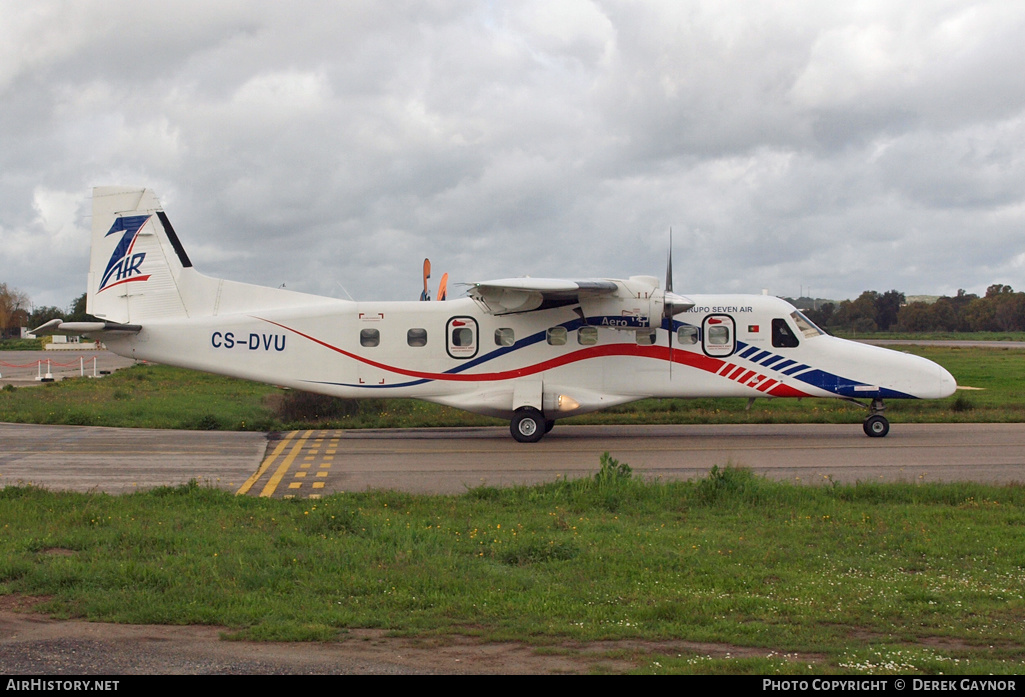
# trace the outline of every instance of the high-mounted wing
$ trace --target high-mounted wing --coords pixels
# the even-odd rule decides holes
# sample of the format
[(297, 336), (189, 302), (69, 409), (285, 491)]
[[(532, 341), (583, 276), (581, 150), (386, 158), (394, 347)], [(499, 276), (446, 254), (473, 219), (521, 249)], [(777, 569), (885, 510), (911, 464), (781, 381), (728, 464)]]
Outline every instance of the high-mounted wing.
[(614, 281), (603, 279), (589, 279), (577, 280), (534, 278), (512, 278), (472, 284), (469, 295), (493, 314), (498, 315), (531, 311), (580, 303), (581, 299), (614, 294), (620, 286)]

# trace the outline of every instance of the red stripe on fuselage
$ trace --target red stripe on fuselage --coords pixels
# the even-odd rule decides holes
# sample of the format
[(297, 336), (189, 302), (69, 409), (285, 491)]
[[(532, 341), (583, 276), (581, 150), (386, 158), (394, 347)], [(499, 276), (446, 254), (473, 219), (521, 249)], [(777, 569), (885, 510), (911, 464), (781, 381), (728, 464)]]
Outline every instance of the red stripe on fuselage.
[(809, 397), (810, 395), (788, 385), (780, 383), (767, 391), (768, 393), (775, 397)]
[[(500, 372), (474, 373), (442, 373), (419, 371), (388, 365), (359, 356), (300, 331), (269, 319), (254, 317), (303, 337), (326, 348), (367, 365), (408, 377), (431, 380), (468, 382), (505, 380), (531, 375), (565, 365), (594, 358), (613, 356), (633, 356), (668, 361), (671, 355), (668, 347), (651, 345), (647, 346), (628, 343), (620, 343), (589, 347), (532, 365)], [(688, 351), (677, 350), (672, 352), (672, 362), (717, 374), (723, 367), (724, 361)], [(785, 385), (777, 385), (788, 390), (792, 394), (777, 394), (775, 388), (772, 392), (773, 396), (810, 396)]]

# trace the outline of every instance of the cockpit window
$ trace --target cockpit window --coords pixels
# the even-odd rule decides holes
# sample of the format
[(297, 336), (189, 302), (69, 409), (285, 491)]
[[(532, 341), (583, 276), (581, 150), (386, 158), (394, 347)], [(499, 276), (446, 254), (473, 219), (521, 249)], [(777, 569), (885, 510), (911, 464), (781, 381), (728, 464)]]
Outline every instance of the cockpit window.
[(795, 311), (791, 316), (798, 328), (806, 338), (811, 338), (826, 334), (799, 311)]
[(772, 329), (771, 334), (771, 342), (773, 347), (781, 347), (785, 348), (796, 347), (799, 345), (799, 340), (784, 318), (773, 318), (771, 325)]

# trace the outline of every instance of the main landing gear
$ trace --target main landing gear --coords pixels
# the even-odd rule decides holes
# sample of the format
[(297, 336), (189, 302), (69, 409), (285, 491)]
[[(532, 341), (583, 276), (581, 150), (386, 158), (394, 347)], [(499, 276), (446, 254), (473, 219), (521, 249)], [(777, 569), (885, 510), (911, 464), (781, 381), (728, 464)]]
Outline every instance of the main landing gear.
[(516, 441), (524, 443), (536, 443), (555, 426), (555, 421), (551, 419), (546, 419), (543, 413), (531, 407), (524, 407), (516, 411), (510, 425), (511, 434)]
[(866, 435), (870, 437), (884, 437), (888, 434), (890, 426), (888, 420), (881, 413), (886, 409), (881, 399), (875, 398), (869, 408), (870, 413), (863, 423), (863, 429)]

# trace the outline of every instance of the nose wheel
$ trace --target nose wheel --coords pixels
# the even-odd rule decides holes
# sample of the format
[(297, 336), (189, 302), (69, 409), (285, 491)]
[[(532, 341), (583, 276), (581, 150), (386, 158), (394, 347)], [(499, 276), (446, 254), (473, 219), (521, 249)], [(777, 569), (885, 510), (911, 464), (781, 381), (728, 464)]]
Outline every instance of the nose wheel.
[(888, 434), (890, 426), (888, 421), (882, 413), (885, 407), (881, 399), (877, 398), (872, 401), (870, 408), (870, 414), (863, 423), (863, 429), (866, 435), (870, 437), (884, 437)]
[(863, 423), (863, 429), (866, 435), (870, 437), (884, 437), (888, 434), (890, 426), (888, 420), (882, 415), (877, 414), (867, 417)]

